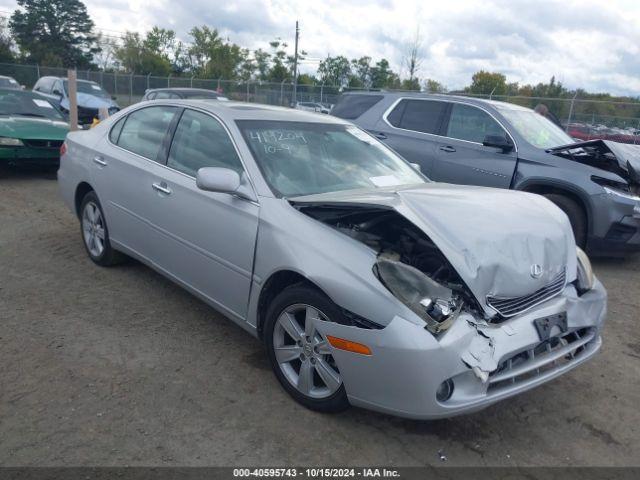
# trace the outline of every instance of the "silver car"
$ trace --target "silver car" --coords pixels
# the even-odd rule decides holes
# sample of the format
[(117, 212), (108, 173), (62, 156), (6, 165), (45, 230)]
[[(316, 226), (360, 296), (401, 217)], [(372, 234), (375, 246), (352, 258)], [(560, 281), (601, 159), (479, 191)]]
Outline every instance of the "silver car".
[(230, 102), (170, 100), (137, 103), (88, 131), (69, 133), (63, 149), (58, 179), (63, 198), (80, 220), (82, 237), (89, 257), (100, 266), (114, 265), (126, 255), (140, 260), (193, 293), (264, 342), (275, 374), (286, 391), (302, 405), (330, 413), (354, 405), (411, 418), (439, 418), (474, 411), (553, 379), (591, 358), (599, 350), (606, 309), (606, 291), (594, 276), (588, 259), (576, 246), (567, 216), (544, 197), (521, 192), (433, 183), (373, 137), (344, 120), (295, 110)]

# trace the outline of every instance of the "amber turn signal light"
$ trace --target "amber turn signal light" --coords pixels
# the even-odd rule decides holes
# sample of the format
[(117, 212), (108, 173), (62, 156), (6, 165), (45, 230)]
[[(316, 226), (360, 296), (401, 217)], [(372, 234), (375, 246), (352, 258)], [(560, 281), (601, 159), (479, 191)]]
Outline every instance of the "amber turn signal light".
[(366, 345), (336, 337), (331, 336), (327, 336), (329, 343), (335, 348), (356, 353), (364, 355), (372, 355), (371, 349)]

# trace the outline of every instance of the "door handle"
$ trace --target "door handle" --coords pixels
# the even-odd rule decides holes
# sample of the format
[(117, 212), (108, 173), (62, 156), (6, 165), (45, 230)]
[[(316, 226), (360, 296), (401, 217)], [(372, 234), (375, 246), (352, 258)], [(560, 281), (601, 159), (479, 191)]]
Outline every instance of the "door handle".
[(382, 132), (379, 132), (374, 134), (375, 137), (381, 140), (383, 140), (387, 139), (387, 135), (386, 134)]
[(103, 167), (107, 166), (107, 162), (104, 161), (103, 157), (98, 155), (93, 158), (93, 162)]
[(165, 182), (161, 182), (163, 183), (153, 183), (152, 185), (153, 189), (166, 195), (170, 195), (173, 191), (167, 186)]
[(438, 148), (442, 151), (451, 153), (452, 152), (456, 152), (456, 149), (452, 146), (448, 145), (446, 146), (441, 146)]

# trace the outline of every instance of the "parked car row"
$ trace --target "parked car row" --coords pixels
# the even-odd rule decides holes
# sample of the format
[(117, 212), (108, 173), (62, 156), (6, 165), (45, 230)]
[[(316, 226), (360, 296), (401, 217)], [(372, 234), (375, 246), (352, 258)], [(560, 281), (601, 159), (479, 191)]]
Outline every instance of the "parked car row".
[[(599, 146), (562, 147), (556, 155), (544, 151), (564, 142), (563, 136), (526, 116), (527, 110), (501, 111), (498, 105), (380, 94), (349, 96), (334, 108), (334, 116), (261, 105), (204, 100), (158, 99), (128, 107), (89, 130), (69, 133), (63, 146), (58, 179), (63, 200), (79, 219), (81, 237), (89, 258), (99, 266), (111, 266), (133, 256), (196, 295), (264, 342), (275, 375), (285, 390), (298, 402), (317, 411), (334, 412), (353, 405), (412, 418), (439, 418), (475, 411), (556, 378), (592, 358), (601, 346), (601, 332), (606, 313), (606, 292), (594, 275), (588, 257), (577, 246), (569, 218), (548, 197), (514, 189), (532, 178), (550, 178), (552, 169), (564, 170), (558, 188), (579, 177), (581, 167), (611, 182), (625, 180), (622, 175), (579, 162)], [(432, 182), (429, 175), (451, 180), (461, 171), (468, 183), (481, 173), (502, 189)], [(602, 196), (635, 198), (612, 182)], [(437, 152), (457, 154), (450, 165), (440, 166)], [(613, 162), (620, 151), (614, 149), (598, 161)], [(544, 165), (543, 174), (532, 174), (534, 165)], [(347, 120), (363, 124), (370, 134)], [(405, 160), (420, 164), (423, 173)]]
[(508, 103), (454, 96), (395, 93), (349, 93), (343, 95), (331, 113), (335, 116), (350, 120), (382, 141), (410, 162), (420, 165), (422, 172), (434, 181), (509, 189), (541, 194), (557, 205), (569, 217), (577, 245), (593, 254), (613, 255), (640, 249), (640, 147), (601, 140), (577, 142), (549, 120), (527, 108)]
[(59, 150), (69, 130), (69, 126), (65, 117), (49, 100), (35, 93), (14, 88), (8, 89), (0, 88), (0, 166), (34, 164), (53, 167), (57, 167), (59, 160)]

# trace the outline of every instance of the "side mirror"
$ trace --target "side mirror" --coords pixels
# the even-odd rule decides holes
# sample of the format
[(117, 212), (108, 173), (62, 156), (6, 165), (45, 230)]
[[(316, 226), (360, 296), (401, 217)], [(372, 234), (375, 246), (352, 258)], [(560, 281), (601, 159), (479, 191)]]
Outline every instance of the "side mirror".
[(61, 97), (63, 96), (61, 92), (59, 90), (55, 89), (52, 92), (52, 94), (57, 96)]
[(500, 135), (487, 135), (483, 141), (483, 145), (488, 147), (492, 147), (501, 149), (505, 153), (512, 151), (514, 147), (513, 143), (506, 136)]
[(241, 182), (240, 177), (236, 171), (227, 168), (205, 167), (198, 170), (196, 178), (196, 184), (199, 189), (206, 191), (232, 194), (237, 192)]
[(419, 172), (421, 172), (421, 166), (417, 163), (410, 163), (410, 164), (413, 168)]

